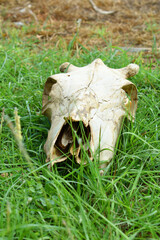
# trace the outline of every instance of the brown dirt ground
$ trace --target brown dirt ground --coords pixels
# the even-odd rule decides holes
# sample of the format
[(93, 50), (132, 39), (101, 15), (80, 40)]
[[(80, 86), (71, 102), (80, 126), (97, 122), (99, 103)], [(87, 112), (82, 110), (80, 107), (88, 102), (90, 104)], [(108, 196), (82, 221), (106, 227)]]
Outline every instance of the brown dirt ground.
[[(103, 15), (94, 11), (89, 1), (90, 0), (48, 0), (44, 1), (38, 0), (33, 0), (29, 2), (18, 0), (12, 0), (8, 1), (4, 0), (0, 0), (1, 23), (2, 27), (7, 23), (16, 28), (16, 22), (22, 22), (27, 26), (31, 24), (35, 26), (35, 28), (29, 29), (26, 34), (36, 36), (39, 41), (44, 40), (46, 43), (46, 47), (53, 45), (58, 44), (59, 39), (65, 39), (67, 44), (73, 37), (77, 30), (77, 20), (81, 18), (81, 24), (79, 30), (78, 43), (81, 43), (84, 47), (89, 48), (96, 45), (100, 48), (106, 47), (110, 42), (113, 46), (126, 47), (138, 47), (151, 48), (156, 45), (158, 49), (160, 46), (160, 0), (154, 0), (94, 0), (94, 3), (100, 8), (107, 11), (114, 9), (115, 13), (110, 15)], [(30, 8), (26, 6), (30, 3)]]

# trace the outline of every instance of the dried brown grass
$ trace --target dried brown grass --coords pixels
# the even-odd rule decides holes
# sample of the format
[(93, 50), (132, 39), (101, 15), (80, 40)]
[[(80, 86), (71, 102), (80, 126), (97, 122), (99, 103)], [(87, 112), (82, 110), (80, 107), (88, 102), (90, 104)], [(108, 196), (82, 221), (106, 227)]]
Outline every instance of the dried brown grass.
[[(93, 0), (98, 7), (107, 11), (114, 10), (115, 14), (106, 16), (96, 13), (92, 8), (88, 0), (82, 0), (84, 1), (77, 0), (73, 1), (69, 0), (64, 1), (60, 0), (48, 0), (44, 1), (36, 0), (23, 2), (19, 0), (12, 0), (8, 2), (2, 0), (0, 1), (2, 21), (7, 21), (14, 22), (21, 21), (28, 25), (31, 22), (35, 22), (35, 26), (37, 24), (33, 16), (28, 12), (22, 13), (20, 10), (25, 8), (29, 3), (31, 6), (31, 10), (36, 16), (40, 27), (27, 33), (30, 34), (36, 34), (39, 39), (47, 40), (47, 45), (54, 44), (58, 41), (59, 37), (65, 37), (66, 41), (70, 41), (73, 37), (73, 35), (76, 31), (76, 20), (80, 18), (82, 22), (79, 33), (79, 41), (85, 46), (90, 46), (97, 45), (104, 47), (112, 38), (112, 44), (120, 46), (130, 46), (151, 47), (153, 43), (153, 34), (152, 27), (147, 30), (147, 24), (159, 24), (160, 20), (159, 9), (160, 11), (160, 5), (159, 0), (151, 0), (153, 1), (145, 0)], [(160, 29), (157, 28), (153, 30), (157, 40), (160, 39)], [(98, 28), (103, 28), (103, 38), (98, 32)], [(45, 25), (45, 31), (44, 28), (44, 23)]]

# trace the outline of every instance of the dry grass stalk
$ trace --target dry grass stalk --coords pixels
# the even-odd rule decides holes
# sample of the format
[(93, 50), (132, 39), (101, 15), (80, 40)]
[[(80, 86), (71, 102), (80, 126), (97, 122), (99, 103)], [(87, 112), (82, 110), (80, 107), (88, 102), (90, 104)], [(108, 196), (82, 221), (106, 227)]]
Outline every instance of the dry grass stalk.
[(4, 111), (5, 109), (3, 107), (1, 117), (0, 130), (0, 135), (2, 132), (2, 127), (4, 120)]
[(18, 116), (18, 112), (16, 108), (14, 112), (15, 118), (15, 124), (16, 124), (15, 128), (11, 120), (8, 115), (4, 115), (4, 119), (11, 131), (14, 136), (20, 150), (20, 151), (24, 157), (29, 163), (32, 168), (31, 161), (31, 160), (29, 156), (22, 140), (23, 139), (22, 137), (21, 130), (20, 117)]
[(18, 115), (18, 111), (16, 107), (14, 111), (15, 123), (15, 128), (17, 136), (18, 139), (22, 141), (21, 127), (20, 120), (20, 116)]

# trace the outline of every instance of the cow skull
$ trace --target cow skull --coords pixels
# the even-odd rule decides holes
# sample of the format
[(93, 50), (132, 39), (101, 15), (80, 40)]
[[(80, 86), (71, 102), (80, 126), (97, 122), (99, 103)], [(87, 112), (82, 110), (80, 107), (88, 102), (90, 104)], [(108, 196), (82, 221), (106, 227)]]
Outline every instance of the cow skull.
[(135, 114), (137, 106), (137, 90), (135, 85), (126, 79), (127, 78), (135, 75), (139, 71), (139, 66), (135, 64), (130, 64), (126, 67), (119, 69), (113, 69), (106, 66), (101, 59), (96, 59), (89, 65), (82, 67), (77, 67), (67, 62), (62, 64), (59, 69), (62, 73), (53, 75), (48, 78), (45, 84), (43, 96), (43, 106), (42, 113), (48, 117), (51, 122), (51, 127), (49, 131), (47, 140), (44, 147), (47, 156), (47, 160), (52, 167), (55, 163), (65, 161), (69, 155), (73, 155), (78, 163), (84, 162), (84, 156), (82, 159), (82, 149), (87, 151), (89, 157), (92, 161), (97, 149), (100, 148), (100, 159), (102, 169), (111, 160), (114, 154), (114, 150), (124, 117), (134, 121)]

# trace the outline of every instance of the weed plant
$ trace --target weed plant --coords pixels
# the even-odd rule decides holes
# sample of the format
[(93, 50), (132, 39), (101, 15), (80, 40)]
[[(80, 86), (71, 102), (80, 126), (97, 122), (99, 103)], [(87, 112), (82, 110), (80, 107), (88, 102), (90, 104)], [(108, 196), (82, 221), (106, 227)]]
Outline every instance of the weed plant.
[[(1, 114), (0, 137), (0, 240), (24, 240), (41, 239), (46, 240), (53, 239), (57, 240), (66, 239), (89, 240), (152, 239), (160, 239), (160, 233), (160, 82), (159, 59), (153, 69), (149, 63), (144, 64), (140, 56), (135, 57), (129, 56), (126, 52), (115, 47), (108, 46), (101, 51), (96, 47), (90, 51), (81, 46), (79, 50), (75, 51), (71, 48), (61, 48), (43, 49), (43, 44), (40, 48), (33, 38), (23, 41), (14, 34), (9, 38), (1, 41), (0, 50), (0, 108)], [(76, 164), (72, 158), (56, 165), (52, 171), (48, 170), (45, 160), (46, 157), (43, 148), (50, 124), (46, 117), (41, 115), (43, 87), (48, 76), (59, 72), (59, 65), (67, 61), (79, 66), (84, 66), (96, 58), (100, 58), (110, 67), (118, 68), (125, 66), (133, 61), (140, 65), (140, 72), (130, 80), (138, 87), (138, 106), (135, 123), (131, 123), (126, 121), (116, 147), (114, 158), (107, 167), (103, 176), (100, 175), (97, 161), (89, 162), (84, 166)], [(16, 124), (14, 117), (14, 108), (17, 108), (21, 124), (21, 134), (23, 138), (23, 144), (17, 143), (14, 134)], [(5, 114), (9, 116), (6, 120)], [(86, 154), (82, 155), (86, 158)]]

